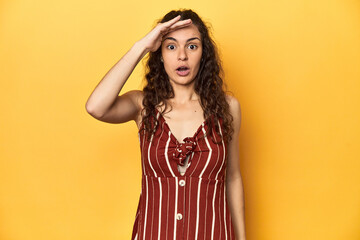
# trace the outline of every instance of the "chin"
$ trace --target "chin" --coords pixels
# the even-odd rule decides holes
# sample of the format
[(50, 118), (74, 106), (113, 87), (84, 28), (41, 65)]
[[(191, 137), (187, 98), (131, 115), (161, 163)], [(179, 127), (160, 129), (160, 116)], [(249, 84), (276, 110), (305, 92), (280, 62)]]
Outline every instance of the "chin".
[(186, 85), (190, 84), (194, 82), (194, 78), (191, 78), (191, 76), (189, 77), (183, 77), (179, 79), (180, 78), (176, 78), (174, 82), (178, 84), (185, 85)]

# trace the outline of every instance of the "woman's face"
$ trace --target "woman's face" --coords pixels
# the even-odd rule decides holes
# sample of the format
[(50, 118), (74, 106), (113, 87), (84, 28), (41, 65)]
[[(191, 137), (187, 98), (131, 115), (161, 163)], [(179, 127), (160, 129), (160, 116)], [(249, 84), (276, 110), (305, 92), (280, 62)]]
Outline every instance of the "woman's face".
[(191, 82), (195, 77), (199, 70), (201, 57), (202, 57), (202, 52), (201, 35), (197, 27), (193, 24), (189, 25), (189, 26), (176, 30), (165, 35), (161, 47), (163, 62), (165, 70), (168, 75), (171, 82), (178, 84), (187, 84)]

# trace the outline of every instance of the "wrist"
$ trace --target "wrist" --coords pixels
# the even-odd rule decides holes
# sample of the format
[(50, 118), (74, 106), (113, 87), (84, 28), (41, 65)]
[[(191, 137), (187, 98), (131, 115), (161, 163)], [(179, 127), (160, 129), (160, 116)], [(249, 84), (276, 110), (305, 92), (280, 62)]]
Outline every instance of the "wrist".
[(142, 56), (146, 55), (150, 50), (148, 49), (144, 43), (140, 40), (136, 42), (135, 43), (133, 46), (133, 48), (135, 48), (142, 53)]

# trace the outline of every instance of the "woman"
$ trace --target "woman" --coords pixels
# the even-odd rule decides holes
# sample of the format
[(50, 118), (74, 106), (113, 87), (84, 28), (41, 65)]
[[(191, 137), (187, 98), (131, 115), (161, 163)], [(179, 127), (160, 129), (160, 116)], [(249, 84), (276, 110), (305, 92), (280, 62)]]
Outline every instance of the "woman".
[[(142, 186), (131, 239), (186, 239), (230, 239), (245, 240), (245, 227), (243, 186), (239, 166), (239, 156), (238, 141), (241, 116), (240, 105), (236, 98), (225, 94), (223, 88), (224, 84), (221, 77), (222, 71), (215, 44), (209, 35), (208, 29), (199, 16), (191, 10), (170, 11), (163, 17), (152, 31), (133, 45), (129, 51), (111, 68), (92, 93), (86, 104), (87, 111), (98, 120), (111, 123), (122, 123), (133, 120), (137, 123), (141, 149), (142, 173)], [(146, 78), (147, 84), (142, 91), (136, 90), (130, 91), (118, 96), (123, 86), (137, 64), (149, 52)]]

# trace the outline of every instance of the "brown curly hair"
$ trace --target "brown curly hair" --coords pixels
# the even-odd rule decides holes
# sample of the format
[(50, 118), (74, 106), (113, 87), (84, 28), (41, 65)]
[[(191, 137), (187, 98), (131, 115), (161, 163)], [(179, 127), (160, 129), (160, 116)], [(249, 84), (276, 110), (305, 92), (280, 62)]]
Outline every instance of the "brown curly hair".
[[(201, 35), (201, 39), (203, 48), (202, 55), (202, 60), (200, 64), (199, 70), (195, 78), (194, 90), (200, 97), (200, 103), (204, 113), (204, 117), (205, 121), (209, 126), (207, 134), (211, 136), (212, 141), (215, 142), (212, 136), (212, 129), (215, 128), (216, 133), (227, 143), (231, 142), (231, 137), (234, 130), (232, 125), (233, 119), (229, 109), (229, 105), (227, 101), (225, 92), (231, 92), (226, 90), (227, 86), (223, 79), (224, 74), (216, 45), (210, 34), (209, 28), (199, 16), (195, 12), (190, 9), (179, 9), (178, 11), (173, 10), (168, 13), (160, 20), (156, 23), (162, 23), (170, 20), (181, 14), (180, 20), (191, 19), (193, 24), (197, 27)], [(160, 59), (161, 55), (161, 45), (158, 50), (154, 52), (149, 52), (148, 58), (146, 64), (146, 84), (143, 89), (144, 97), (142, 102), (144, 107), (141, 112), (143, 127), (139, 131), (144, 129), (146, 133), (148, 141), (159, 124), (155, 114), (155, 108), (159, 103), (165, 104), (165, 110), (167, 106), (166, 99), (174, 98), (174, 91), (168, 79), (168, 76)], [(215, 124), (219, 118), (223, 118), (223, 130), (220, 135), (218, 124)], [(151, 115), (156, 122), (150, 121)], [(212, 114), (215, 118), (209, 118)]]

